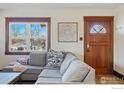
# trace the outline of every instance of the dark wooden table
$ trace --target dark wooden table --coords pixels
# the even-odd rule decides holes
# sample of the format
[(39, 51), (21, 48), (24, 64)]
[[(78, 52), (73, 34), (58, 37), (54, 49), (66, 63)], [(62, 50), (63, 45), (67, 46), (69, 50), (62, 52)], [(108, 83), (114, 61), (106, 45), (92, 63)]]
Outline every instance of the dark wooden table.
[(10, 84), (18, 80), (20, 76), (22, 73), (23, 72), (0, 72), (0, 84)]

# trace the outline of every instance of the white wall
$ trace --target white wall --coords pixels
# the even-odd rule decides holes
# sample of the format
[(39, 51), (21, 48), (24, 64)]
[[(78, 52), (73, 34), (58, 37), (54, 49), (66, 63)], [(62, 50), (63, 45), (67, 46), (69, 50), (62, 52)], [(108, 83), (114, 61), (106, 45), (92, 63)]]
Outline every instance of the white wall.
[(115, 32), (114, 45), (115, 43), (114, 48), (114, 70), (118, 72), (123, 75), (124, 75), (124, 11), (123, 13), (124, 6), (123, 5), (119, 7), (115, 10), (116, 17), (115, 15), (115, 22), (116, 20), (115, 25)]
[[(79, 37), (83, 37), (83, 16), (112, 16), (114, 15), (114, 11), (109, 9), (103, 10), (104, 9), (86, 10), (55, 10), (42, 10), (38, 9), (40, 10), (18, 10), (13, 11), (11, 10), (1, 11), (0, 14), (1, 14), (0, 17), (0, 67), (5, 66), (7, 63), (12, 61), (16, 59), (18, 56), (11, 55), (6, 55), (4, 54), (5, 50), (5, 17), (51, 17), (51, 48), (58, 50), (62, 50), (74, 52), (75, 53), (83, 59), (83, 41), (79, 41)], [(58, 27), (57, 23), (60, 22), (78, 22), (78, 42), (76, 43), (58, 43)]]

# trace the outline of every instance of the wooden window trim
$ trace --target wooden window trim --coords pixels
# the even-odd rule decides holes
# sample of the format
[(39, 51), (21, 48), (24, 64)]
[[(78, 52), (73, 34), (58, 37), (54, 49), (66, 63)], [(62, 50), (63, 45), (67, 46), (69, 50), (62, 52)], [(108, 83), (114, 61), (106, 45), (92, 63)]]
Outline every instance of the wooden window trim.
[(20, 17), (22, 18), (18, 17), (6, 17), (5, 20), (5, 40), (6, 38), (5, 43), (5, 54), (8, 55), (27, 55), (31, 52), (13, 52), (9, 51), (9, 22), (47, 22), (48, 24), (48, 38), (47, 36), (48, 40), (48, 46), (47, 51), (50, 47), (51, 43), (50, 41), (52, 40), (50, 40), (51, 36), (51, 18), (49, 17)]

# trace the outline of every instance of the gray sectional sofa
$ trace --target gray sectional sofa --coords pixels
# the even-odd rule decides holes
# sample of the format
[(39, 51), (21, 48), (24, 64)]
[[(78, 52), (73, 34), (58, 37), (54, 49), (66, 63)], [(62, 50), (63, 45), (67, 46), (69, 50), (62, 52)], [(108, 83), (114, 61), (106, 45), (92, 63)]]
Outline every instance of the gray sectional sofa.
[[(53, 84), (72, 83), (76, 83), (91, 84), (95, 84), (95, 70), (84, 62), (83, 62), (77, 58), (74, 54), (70, 53), (66, 53), (64, 59), (61, 64), (60, 66), (48, 66), (47, 59), (47, 52), (34, 52), (30, 53), (30, 63), (29, 61), (28, 65), (24, 65), (24, 66), (26, 69), (24, 73), (22, 74), (21, 79), (22, 80), (36, 80), (35, 84)], [(13, 65), (9, 65), (5, 67), (2, 69), (5, 71), (13, 71)]]

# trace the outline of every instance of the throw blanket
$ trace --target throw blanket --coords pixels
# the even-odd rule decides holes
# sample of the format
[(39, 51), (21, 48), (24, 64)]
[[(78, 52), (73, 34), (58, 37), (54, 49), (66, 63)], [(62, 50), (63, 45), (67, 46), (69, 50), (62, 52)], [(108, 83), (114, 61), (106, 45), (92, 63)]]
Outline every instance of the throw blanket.
[(13, 71), (17, 71), (22, 72), (26, 70), (27, 69), (26, 66), (23, 65), (17, 62), (16, 62), (13, 67)]

